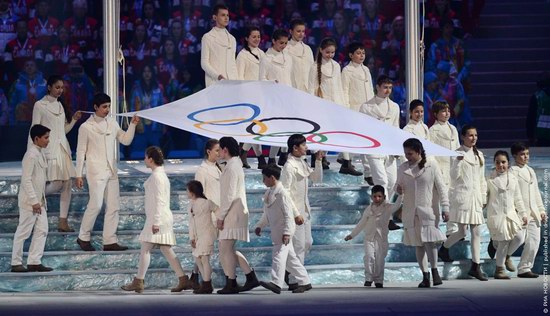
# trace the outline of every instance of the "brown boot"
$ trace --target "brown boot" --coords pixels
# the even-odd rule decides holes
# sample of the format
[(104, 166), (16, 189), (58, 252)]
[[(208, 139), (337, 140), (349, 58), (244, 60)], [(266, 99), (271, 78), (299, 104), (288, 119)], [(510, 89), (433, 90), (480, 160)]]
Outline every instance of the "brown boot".
[(180, 277), (178, 283), (176, 287), (171, 289), (171, 292), (180, 292), (186, 289), (187, 289), (191, 288), (189, 286), (190, 281), (188, 277), (188, 276), (185, 275)]
[(138, 293), (142, 293), (144, 289), (144, 280), (142, 279), (134, 278), (132, 282), (121, 287), (121, 289), (125, 290), (126, 291), (134, 291)]
[(185, 290), (189, 290), (191, 289), (195, 290), (199, 289), (200, 286), (199, 281), (199, 274), (197, 273), (192, 272), (191, 276), (189, 279), (189, 281), (186, 286)]
[(495, 270), (494, 278), (497, 279), (507, 279), (509, 280), (510, 278), (506, 273), (504, 269), (504, 267), (501, 267), (497, 266)]
[(469, 270), (468, 275), (473, 277), (481, 281), (488, 281), (488, 279), (486, 275), (482, 272), (480, 264), (476, 263), (472, 261), (472, 263), (470, 271)]
[(211, 282), (212, 281), (203, 281), (200, 285), (200, 287), (192, 292), (195, 294), (212, 294), (213, 292), (213, 288)]
[(60, 216), (58, 226), (58, 232), (74, 232), (74, 229), (69, 226), (67, 218), (61, 218)]
[(506, 270), (510, 271), (511, 272), (515, 272), (516, 270), (511, 259), (511, 256), (507, 255), (506, 257), (505, 264)]

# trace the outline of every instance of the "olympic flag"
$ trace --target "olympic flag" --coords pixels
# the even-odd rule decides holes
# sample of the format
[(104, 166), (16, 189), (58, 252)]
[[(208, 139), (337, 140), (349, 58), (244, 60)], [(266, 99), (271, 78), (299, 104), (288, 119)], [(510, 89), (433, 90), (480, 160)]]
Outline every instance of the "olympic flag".
[[(285, 146), (288, 138), (291, 134), (299, 133), (305, 135), (309, 149), (317, 150), (371, 154), (403, 155), (402, 143), (415, 135), (409, 133), (388, 125), (369, 116), (282, 84), (269, 81), (236, 81), (224, 80), (205, 89), (185, 98), (157, 107), (136, 112), (131, 112), (120, 115), (129, 116), (136, 114), (141, 117), (208, 137), (219, 139), (223, 136), (232, 136), (240, 142), (266, 145)], [(421, 139), (427, 154), (439, 156), (456, 156), (458, 153)]]

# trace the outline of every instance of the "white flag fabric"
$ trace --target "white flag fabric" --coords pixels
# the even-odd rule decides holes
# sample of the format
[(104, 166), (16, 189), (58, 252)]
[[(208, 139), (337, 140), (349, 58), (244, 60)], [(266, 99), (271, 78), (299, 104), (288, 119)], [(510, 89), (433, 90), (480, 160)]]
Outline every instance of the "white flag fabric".
[[(157, 107), (136, 112), (131, 112), (120, 115), (129, 116), (134, 115), (211, 138), (219, 138), (230, 135), (240, 142), (280, 146), (284, 147), (289, 136), (296, 133), (302, 134), (306, 137), (308, 147), (314, 150), (374, 154), (403, 155), (403, 142), (414, 135), (384, 123), (364, 114), (282, 84), (269, 81), (237, 81), (223, 80), (188, 97)], [(457, 156), (455, 152), (421, 139), (427, 154), (438, 156)]]

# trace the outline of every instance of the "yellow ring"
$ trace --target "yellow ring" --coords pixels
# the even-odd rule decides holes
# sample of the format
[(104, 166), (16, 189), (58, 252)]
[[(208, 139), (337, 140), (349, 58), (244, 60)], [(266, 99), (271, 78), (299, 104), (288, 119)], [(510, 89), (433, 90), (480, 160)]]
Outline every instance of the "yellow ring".
[[(220, 120), (208, 121), (199, 123), (195, 123), (193, 126), (199, 129), (213, 133), (226, 136), (249, 137), (254, 137), (258, 135), (248, 134), (230, 134), (218, 132), (206, 129), (201, 126), (205, 124), (220, 123), (224, 123), (240, 121), (245, 120), (242, 118), (235, 118), (237, 119)], [(260, 134), (264, 134), (268, 129), (267, 125), (264, 123), (258, 120), (252, 120), (251, 122), (255, 123), (260, 128), (258, 132)]]

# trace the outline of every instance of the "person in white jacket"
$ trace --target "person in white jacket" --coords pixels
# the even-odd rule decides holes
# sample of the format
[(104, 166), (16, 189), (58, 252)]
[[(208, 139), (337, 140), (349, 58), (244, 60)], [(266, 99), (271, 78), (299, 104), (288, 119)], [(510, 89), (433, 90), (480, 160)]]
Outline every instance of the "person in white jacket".
[(445, 262), (452, 262), (453, 260), (449, 254), (449, 248), (460, 240), (466, 237), (466, 232), (469, 225), (471, 236), (471, 257), (472, 264), (468, 275), (476, 278), (481, 281), (488, 281), (487, 277), (482, 271), (480, 265), (481, 226), (484, 222), (483, 209), (487, 202), (487, 183), (485, 177), (485, 164), (483, 153), (477, 149), (476, 145), (478, 139), (477, 130), (474, 126), (468, 125), (464, 125), (461, 131), (461, 137), (464, 144), (456, 150), (462, 155), (452, 159), (450, 174), (450, 187), (449, 191), (450, 203), (450, 212), (448, 220), (456, 223), (458, 227), (458, 231), (450, 235), (441, 247), (439, 251), (439, 257)]
[(374, 281), (376, 288), (383, 288), (385, 261), (389, 248), (388, 239), (389, 230), (387, 224), (392, 215), (401, 207), (402, 199), (400, 195), (394, 204), (386, 202), (385, 189), (379, 185), (375, 185), (371, 190), (371, 195), (372, 203), (365, 209), (361, 218), (350, 234), (345, 237), (346, 242), (351, 240), (361, 232), (365, 232), (364, 246), (365, 250), (364, 262), (365, 270), (365, 281), (364, 286), (370, 287)]
[(300, 19), (295, 19), (290, 22), (290, 32), (291, 38), (285, 49), (292, 58), (292, 62), (293, 68), (291, 74), (293, 77), (294, 87), (299, 90), (306, 92), (308, 92), (310, 66), (314, 63), (314, 58), (312, 50), (309, 45), (305, 44), (303, 41), (305, 34), (306, 27), (304, 21)]
[[(42, 150), (48, 146), (50, 130), (48, 127), (38, 124), (31, 126), (30, 132), (30, 136), (34, 144), (27, 149), (22, 161), (22, 173), (18, 195), (19, 221), (13, 240), (12, 256), (11, 263), (11, 272), (48, 272), (54, 269), (42, 265), (41, 260), (43, 254), (48, 231), (47, 208), (45, 195), (45, 191), (47, 178), (47, 163)], [(33, 235), (28, 253), (27, 268), (22, 265), (23, 247), (25, 240), (29, 238), (31, 234)]]
[(210, 262), (210, 258), (214, 251), (214, 243), (217, 238), (217, 229), (212, 218), (218, 207), (216, 204), (206, 198), (201, 182), (192, 179), (187, 185), (187, 190), (188, 196), (191, 201), (188, 208), (189, 228), (189, 233), (193, 256), (202, 276), (203, 281), (199, 287), (192, 292), (195, 294), (210, 294), (214, 291), (211, 283), (212, 269)]
[[(450, 115), (451, 114), (449, 105), (445, 100), (440, 100), (433, 103), (432, 108), (436, 120), (429, 130), (429, 139), (434, 143), (453, 151), (456, 150), (460, 147), (459, 136), (456, 127), (449, 123)], [(451, 182), (450, 171), (451, 173), (451, 157), (436, 156), (435, 159), (441, 171), (444, 181), (446, 190), (449, 189)], [(446, 234), (448, 236), (458, 231), (458, 226), (453, 221), (447, 221)], [(438, 196), (441, 192), (434, 192), (434, 209), (435, 209), (439, 215), (439, 206), (435, 201), (438, 200)]]
[(424, 122), (424, 103), (420, 100), (416, 99), (411, 101), (409, 107), (410, 119), (406, 126), (402, 129), (410, 133), (411, 133), (421, 139), (429, 140), (429, 130), (428, 126)]
[[(75, 169), (71, 158), (72, 154), (70, 146), (66, 136), (72, 129), (77, 121), (81, 118), (81, 112), (77, 111), (72, 117), (66, 114), (64, 106), (57, 100), (63, 94), (63, 80), (61, 76), (53, 75), (48, 78), (47, 83), (48, 94), (34, 104), (32, 118), (32, 125), (40, 124), (50, 129), (50, 139), (51, 145), (43, 149), (48, 165), (47, 171), (48, 175), (48, 183), (46, 187), (46, 195), (60, 192), (60, 205), (59, 214), (58, 231), (63, 232), (75, 232), (68, 224), (68, 213), (70, 205), (72, 184), (71, 177), (75, 177)], [(29, 137), (28, 148), (34, 144)]]
[(427, 263), (430, 262), (434, 287), (443, 283), (437, 269), (437, 250), (436, 243), (446, 240), (445, 236), (436, 225), (436, 211), (432, 208), (433, 194), (435, 190), (442, 192), (439, 197), (445, 219), (449, 209), (449, 202), (447, 190), (443, 190), (444, 186), (443, 180), (437, 164), (427, 160), (422, 144), (417, 138), (409, 138), (403, 144), (406, 161), (399, 167), (396, 185), (396, 192), (403, 195), (403, 208), (402, 217), (404, 230), (403, 244), (416, 247), (416, 256), (423, 275), (423, 280), (417, 287), (422, 288), (430, 287), (430, 274)]
[(530, 156), (528, 146), (522, 143), (514, 143), (511, 147), (511, 152), (516, 164), (510, 168), (510, 172), (518, 179), (519, 186), (524, 205), (526, 209), (528, 219), (528, 223), (525, 229), (525, 242), (520, 261), (517, 268), (517, 276), (521, 278), (537, 278), (539, 275), (531, 271), (533, 267), (536, 255), (539, 248), (541, 231), (541, 225), (547, 223), (547, 217), (546, 212), (539, 188), (537, 177), (534, 170), (528, 165)]
[(178, 277), (178, 285), (170, 290), (173, 292), (180, 292), (185, 289), (189, 289), (189, 279), (185, 274), (182, 268), (179, 260), (172, 248), (176, 243), (176, 238), (173, 229), (173, 216), (170, 207), (170, 183), (164, 169), (164, 159), (162, 151), (159, 147), (153, 146), (146, 148), (144, 162), (146, 166), (152, 170), (151, 174), (144, 184), (145, 194), (145, 207), (146, 219), (142, 230), (139, 236), (139, 240), (141, 244), (141, 249), (137, 274), (132, 282), (121, 287), (124, 291), (134, 291), (140, 293), (144, 290), (144, 278), (150, 263), (151, 251), (154, 247), (158, 246), (163, 254)]
[[(238, 54), (236, 60), (239, 80), (252, 80), (254, 81), (259, 80), (260, 66), (260, 60), (266, 55), (259, 47), (261, 40), (261, 35), (259, 27), (248, 27), (244, 37), (244, 46)], [(243, 143), (240, 155), (244, 168), (251, 168), (247, 161), (247, 155), (250, 149), (252, 148), (258, 160), (258, 169), (263, 169), (267, 164), (262, 152), (262, 148), (260, 144), (255, 144)]]
[(122, 144), (128, 146), (133, 140), (136, 125), (140, 120), (138, 116), (133, 117), (127, 131), (123, 131), (115, 119), (109, 116), (111, 101), (110, 97), (103, 93), (98, 93), (93, 97), (94, 114), (80, 126), (79, 130), (76, 157), (76, 175), (75, 184), (78, 189), (83, 188), (84, 163), (86, 166), (86, 175), (89, 193), (89, 200), (84, 213), (77, 242), (83, 251), (95, 251), (91, 243), (91, 231), (104, 202), (106, 206), (103, 233), (103, 250), (108, 251), (115, 251), (126, 250), (127, 246), (119, 246), (116, 234), (119, 218), (118, 212), (120, 207), (119, 184), (117, 170), (117, 162), (115, 158), (115, 150), (118, 150), (117, 140)]
[(494, 275), (494, 279), (510, 279), (505, 270), (513, 271), (513, 265), (509, 257), (524, 243), (525, 233), (521, 227), (528, 224), (528, 214), (525, 208), (519, 185), (518, 180), (509, 170), (509, 157), (506, 151), (500, 150), (495, 153), (494, 157), (495, 171), (492, 173), (487, 181), (488, 191), (487, 214), (487, 226), (489, 230), (491, 238), (496, 246), (496, 267)]
[[(295, 207), (293, 209), (295, 222), (297, 226), (292, 240), (295, 252), (301, 263), (304, 264), (306, 255), (309, 251), (313, 243), (311, 231), (311, 208), (308, 197), (309, 185), (309, 179), (314, 183), (321, 183), (323, 178), (323, 168), (321, 162), (325, 152), (319, 151), (315, 154), (315, 169), (310, 168), (305, 159), (307, 152), (306, 138), (301, 134), (292, 134), (287, 141), (288, 148), (291, 150), (289, 157), (282, 170), (281, 178), (281, 182), (284, 188), (288, 190), (292, 201)], [(288, 276), (289, 290), (293, 290), (297, 288), (298, 280), (291, 275), (285, 275), (285, 282)]]
[[(285, 49), (288, 43), (288, 33), (281, 29), (277, 29), (272, 36), (272, 47), (268, 49), (265, 55), (260, 62), (260, 72), (259, 76), (260, 80), (267, 80), (293, 87), (295, 84), (292, 74), (293, 70), (293, 59)], [(275, 158), (280, 149), (281, 152), (278, 163), (279, 165), (283, 166), (287, 159), (288, 155), (288, 149), (284, 147), (271, 146), (269, 154), (268, 164), (275, 163)]]
[(227, 6), (219, 4), (214, 7), (212, 17), (216, 25), (210, 31), (203, 35), (201, 42), (201, 66), (205, 73), (205, 85), (207, 87), (222, 79), (235, 80), (239, 79), (235, 57), (236, 53), (236, 39), (226, 29), (229, 23), (229, 11)]
[[(247, 291), (259, 286), (259, 282), (254, 271), (250, 266), (243, 254), (235, 250), (235, 244), (237, 240), (249, 242), (249, 237), (248, 222), (249, 214), (247, 204), (244, 178), (244, 174), (239, 156), (239, 147), (237, 141), (231, 137), (222, 137), (219, 142), (221, 150), (221, 158), (226, 160), (227, 164), (222, 173), (220, 179), (220, 200), (219, 209), (216, 215), (217, 221), (217, 228), (219, 229), (218, 244), (220, 262), (227, 278), (225, 287), (217, 292), (219, 294), (238, 294), (236, 293)], [(246, 276), (246, 282), (242, 288), (239, 288), (236, 281), (236, 271), (237, 263)]]
[(297, 288), (293, 290), (293, 293), (302, 293), (312, 288), (308, 274), (304, 266), (296, 255), (292, 241), (292, 237), (295, 231), (294, 213), (293, 209), (295, 208), (288, 192), (279, 181), (281, 173), (281, 168), (272, 163), (262, 170), (263, 182), (268, 188), (263, 198), (264, 205), (262, 217), (256, 225), (255, 234), (260, 237), (262, 228), (269, 225), (271, 229), (271, 239), (273, 244), (272, 255), (271, 282), (259, 282), (264, 287), (279, 295), (284, 282), (285, 270), (287, 270), (294, 276), (298, 283)]

